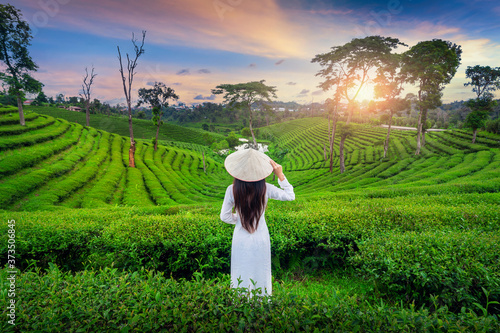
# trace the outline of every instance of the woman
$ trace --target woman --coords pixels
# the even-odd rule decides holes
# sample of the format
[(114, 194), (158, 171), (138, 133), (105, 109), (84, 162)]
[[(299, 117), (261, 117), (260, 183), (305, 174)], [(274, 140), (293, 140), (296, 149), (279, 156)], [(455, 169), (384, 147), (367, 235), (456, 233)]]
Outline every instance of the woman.
[[(260, 289), (259, 294), (272, 295), (271, 264), (270, 237), (264, 216), (266, 206), (269, 198), (284, 201), (290, 201), (295, 199), (293, 188), (289, 183), (283, 173), (282, 166), (271, 160), (268, 156), (253, 149), (244, 149), (236, 152), (228, 156), (225, 161), (225, 168), (234, 178), (234, 183), (227, 188), (220, 216), (222, 221), (235, 225), (232, 242), (231, 261), (231, 287), (236, 288)], [(282, 189), (265, 182), (265, 178), (273, 172), (278, 178), (278, 183)]]

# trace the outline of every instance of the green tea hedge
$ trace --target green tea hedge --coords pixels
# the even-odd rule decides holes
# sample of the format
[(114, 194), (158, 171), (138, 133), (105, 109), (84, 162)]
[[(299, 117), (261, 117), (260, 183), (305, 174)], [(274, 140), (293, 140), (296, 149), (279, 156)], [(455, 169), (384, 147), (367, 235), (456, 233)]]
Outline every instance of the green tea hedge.
[[(299, 297), (282, 288), (276, 288), (272, 297), (262, 299), (258, 297), (248, 298), (238, 290), (230, 289), (228, 277), (207, 281), (200, 272), (193, 280), (174, 280), (157, 272), (143, 269), (133, 272), (122, 272), (114, 268), (73, 273), (63, 272), (53, 265), (46, 272), (28, 271), (17, 275), (16, 284), (20, 288), (16, 297), (15, 326), (7, 322), (7, 292), (3, 288), (0, 300), (2, 320), (0, 326), (1, 332), (91, 332), (95, 331), (120, 332), (324, 332), (498, 332), (500, 326), (496, 317), (490, 315), (480, 316), (471, 309), (464, 308), (460, 313), (452, 313), (445, 307), (439, 307), (433, 311), (413, 306), (392, 305), (384, 302), (377, 303), (359, 302), (357, 297), (333, 298), (332, 303), (317, 302), (312, 298)], [(3, 282), (7, 277), (7, 269), (1, 269), (0, 275)]]

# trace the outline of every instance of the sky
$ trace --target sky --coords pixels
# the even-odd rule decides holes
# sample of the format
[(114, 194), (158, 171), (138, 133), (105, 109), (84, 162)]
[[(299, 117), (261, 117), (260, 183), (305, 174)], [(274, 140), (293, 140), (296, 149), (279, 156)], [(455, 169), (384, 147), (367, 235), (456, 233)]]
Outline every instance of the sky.
[[(125, 102), (119, 67), (117, 45), (125, 58), (127, 53), (133, 56), (132, 34), (139, 39), (146, 30), (145, 53), (139, 58), (133, 83), (132, 97), (136, 101), (138, 89), (152, 86), (156, 80), (174, 89), (183, 103), (223, 102), (221, 96), (211, 95), (211, 90), (220, 84), (265, 80), (265, 84), (276, 87), (279, 101), (301, 103), (322, 102), (333, 94), (318, 87), (322, 79), (316, 75), (321, 68), (319, 64), (310, 62), (315, 55), (329, 52), (333, 46), (340, 46), (356, 38), (374, 35), (398, 38), (410, 47), (422, 41), (440, 38), (461, 45), (463, 51), (461, 64), (450, 84), (443, 90), (443, 103), (475, 97), (470, 87), (464, 87), (466, 67), (477, 65), (500, 67), (500, 3), (496, 0), (433, 1), (419, 0), (357, 1), (293, 0), (11, 0), (10, 4), (20, 9), (33, 31), (33, 41), (28, 51), (40, 68), (33, 76), (44, 83), (44, 94), (55, 97), (59, 92), (67, 96), (77, 96), (81, 93), (85, 69), (94, 67), (97, 74), (92, 87), (92, 97), (114, 105)], [(368, 85), (362, 98), (370, 99), (372, 86)], [(415, 87), (405, 86), (405, 93), (415, 92)]]

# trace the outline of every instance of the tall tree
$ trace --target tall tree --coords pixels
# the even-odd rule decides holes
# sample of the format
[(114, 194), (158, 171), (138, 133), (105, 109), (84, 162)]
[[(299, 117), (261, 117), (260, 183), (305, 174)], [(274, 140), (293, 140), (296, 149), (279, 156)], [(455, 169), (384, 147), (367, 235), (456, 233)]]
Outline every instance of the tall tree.
[(405, 75), (401, 72), (402, 66), (402, 56), (399, 54), (387, 54), (385, 58), (383, 65), (378, 68), (377, 72), (377, 76), (374, 80), (375, 84), (374, 91), (375, 98), (383, 98), (384, 100), (381, 104), (383, 108), (389, 110), (388, 128), (385, 142), (384, 143), (384, 158), (386, 158), (388, 149), (392, 122), (392, 119), (395, 112), (403, 110), (407, 107), (408, 103), (406, 103), (404, 99), (399, 97), (403, 89), (403, 85), (406, 79)]
[(94, 73), (94, 68), (93, 66), (90, 75), (86, 66), (85, 71), (86, 73), (83, 79), (82, 90), (82, 94), (79, 95), (85, 100), (86, 116), (86, 126), (90, 126), (89, 121), (90, 123), (90, 111), (91, 91), (91, 87), (93, 83), (95, 76), (97, 76), (98, 75)]
[(352, 137), (355, 133), (358, 126), (354, 123), (350, 124), (346, 123), (340, 123), (339, 126), (340, 143), (339, 148), (339, 158), (340, 172), (341, 174), (345, 172), (345, 162), (344, 145), (345, 141), (348, 137)]
[(36, 101), (38, 105), (42, 105), (44, 103), (48, 103), (48, 101), (47, 97), (43, 91), (40, 91), (35, 100)]
[[(349, 124), (352, 119), (353, 113), (356, 107), (357, 98), (361, 90), (370, 80), (370, 72), (381, 65), (385, 59), (385, 56), (400, 45), (405, 45), (396, 38), (376, 36), (369, 36), (361, 39), (357, 38), (341, 46), (334, 46), (330, 52), (316, 55), (312, 60), (313, 63), (318, 62), (323, 68), (316, 75), (326, 79), (319, 86), (325, 91), (329, 90), (332, 86), (337, 86), (340, 96), (348, 102), (348, 115), (346, 124)], [(341, 138), (339, 145), (339, 152), (342, 152), (340, 159), (341, 162), (340, 167), (341, 173), (345, 168), (343, 164), (344, 160), (343, 155), (345, 141), (349, 134)]]
[(417, 129), (417, 145), (415, 155), (419, 155), (421, 149), (422, 143), (425, 143), (425, 127), (428, 110), (436, 108), (442, 104), (441, 100), (442, 92), (445, 85), (449, 83), (455, 74), (461, 60), (461, 46), (450, 42), (439, 39), (434, 39), (431, 41), (423, 41), (418, 43), (403, 54), (403, 73), (411, 84), (418, 84), (418, 103), (419, 113)]
[(134, 34), (132, 34), (132, 43), (134, 47), (135, 55), (133, 59), (130, 58), (128, 53), (126, 54), (127, 60), (127, 77), (126, 79), (123, 67), (121, 54), (119, 46), (117, 46), (118, 52), (118, 57), (120, 65), (120, 72), (122, 80), (124, 92), (127, 103), (128, 108), (129, 124), (130, 142), (129, 157), (129, 167), (135, 167), (135, 151), (136, 147), (133, 133), (132, 116), (131, 94), (133, 79), (135, 74), (135, 70), (138, 64), (137, 62), (139, 57), (145, 52), (144, 48), (144, 43), (146, 35), (146, 31), (142, 31), (142, 41), (140, 45), (138, 45), (136, 40)]
[(472, 143), (475, 143), (478, 129), (484, 126), (484, 124), (489, 117), (490, 112), (492, 112), (497, 104), (493, 99), (493, 92), (500, 88), (500, 67), (492, 68), (489, 66), (483, 66), (477, 65), (473, 67), (468, 66), (466, 70), (466, 78), (471, 80), (463, 85), (465, 86), (472, 86), (472, 90), (476, 93), (476, 99), (470, 99), (465, 103), (471, 110), (466, 119), (465, 125), (473, 129), (473, 134)]
[(265, 80), (255, 81), (245, 83), (231, 84), (223, 84), (216, 86), (216, 88), (212, 90), (212, 94), (223, 94), (224, 102), (228, 104), (231, 107), (236, 109), (241, 108), (245, 112), (249, 122), (249, 126), (252, 136), (254, 147), (258, 147), (256, 141), (252, 125), (253, 116), (251, 108), (252, 104), (259, 102), (263, 103), (267, 102), (271, 102), (271, 98), (276, 98), (276, 88), (272, 86), (268, 86), (264, 84)]
[(323, 68), (315, 76), (322, 76), (325, 80), (319, 86), (325, 91), (329, 90), (332, 86), (337, 85), (341, 96), (348, 102), (348, 114), (347, 123), (351, 122), (354, 109), (354, 104), (361, 90), (370, 80), (370, 71), (380, 66), (386, 55), (391, 53), (391, 51), (400, 45), (405, 45), (396, 38), (376, 36), (370, 36), (360, 39), (356, 38), (351, 41), (341, 46), (334, 46), (330, 52), (316, 55), (312, 62), (318, 62)]
[(4, 5), (0, 3), (0, 60), (6, 67), (5, 72), (0, 72), (0, 80), (4, 81), (9, 87), (8, 91), (10, 95), (16, 96), (20, 120), (20, 124), (24, 126), (25, 124), (23, 109), (23, 99), (26, 93), (37, 93), (41, 91), (43, 84), (32, 77), (29, 73), (38, 69), (38, 67), (29, 55), (28, 47), (32, 38), (31, 30), (27, 22), (23, 20), (21, 12), (10, 4)]
[(177, 100), (179, 97), (172, 88), (168, 87), (162, 82), (155, 82), (154, 87), (150, 89), (142, 88), (138, 91), (139, 98), (137, 106), (144, 104), (149, 104), (152, 108), (153, 117), (152, 118), (153, 123), (155, 124), (157, 128), (154, 149), (156, 152), (157, 147), (159, 132), (160, 125), (163, 124), (162, 118), (163, 112), (163, 108), (167, 108), (169, 104), (168, 101), (170, 99)]
[(333, 164), (334, 144), (336, 132), (338, 116), (338, 109), (340, 101), (340, 96), (337, 89), (336, 89), (333, 100), (329, 98), (325, 101), (325, 105), (328, 113), (328, 120), (329, 154), (329, 167), (330, 173), (333, 173)]

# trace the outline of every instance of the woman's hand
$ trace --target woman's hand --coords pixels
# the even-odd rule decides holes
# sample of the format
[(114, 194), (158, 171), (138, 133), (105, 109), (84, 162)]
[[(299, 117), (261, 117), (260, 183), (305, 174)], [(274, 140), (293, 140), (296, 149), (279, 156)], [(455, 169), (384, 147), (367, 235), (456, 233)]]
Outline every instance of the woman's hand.
[(282, 181), (286, 178), (285, 177), (282, 170), (282, 166), (278, 164), (272, 160), (270, 160), (271, 166), (272, 164), (274, 174), (277, 176), (280, 181)]

